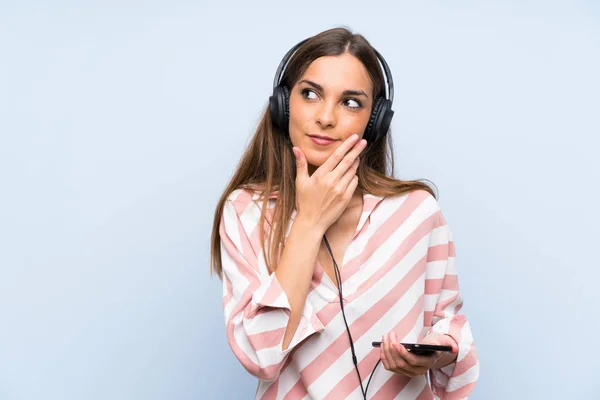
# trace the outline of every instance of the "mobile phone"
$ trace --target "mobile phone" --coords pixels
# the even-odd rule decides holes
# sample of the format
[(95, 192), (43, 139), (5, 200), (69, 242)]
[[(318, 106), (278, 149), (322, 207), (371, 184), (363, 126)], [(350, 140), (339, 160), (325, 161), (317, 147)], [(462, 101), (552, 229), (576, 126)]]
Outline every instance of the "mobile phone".
[[(401, 343), (407, 350), (414, 354), (419, 355), (425, 355), (423, 356), (432, 355), (436, 351), (452, 351), (452, 346), (434, 345), (429, 344), (407, 343)], [(379, 347), (382, 343), (379, 341), (375, 341), (371, 343), (373, 347)]]

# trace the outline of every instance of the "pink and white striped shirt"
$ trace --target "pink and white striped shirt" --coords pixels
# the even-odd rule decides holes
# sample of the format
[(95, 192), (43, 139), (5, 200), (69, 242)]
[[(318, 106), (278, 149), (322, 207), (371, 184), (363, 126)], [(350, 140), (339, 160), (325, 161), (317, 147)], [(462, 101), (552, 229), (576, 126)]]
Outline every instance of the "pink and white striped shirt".
[[(345, 302), (344, 309), (354, 341), (359, 370), (365, 386), (372, 370), (380, 357), (380, 349), (372, 347), (372, 341), (379, 341), (386, 332), (395, 331), (401, 342), (417, 342), (431, 331), (451, 335), (459, 345), (457, 361), (445, 367), (411, 379), (403, 375), (388, 371), (380, 364), (373, 375), (367, 394), (368, 399), (465, 399), (471, 394), (479, 374), (479, 363), (469, 324), (464, 315), (458, 313), (462, 306), (456, 271), (454, 242), (436, 199), (426, 191), (417, 190), (410, 193), (386, 198), (363, 194), (363, 210), (354, 235), (339, 266)], [(223, 273), (223, 305), (228, 341), (235, 355), (246, 369), (259, 379), (255, 399), (362, 399), (358, 378), (351, 357), (350, 347), (341, 312), (336, 285), (316, 262), (311, 285), (297, 330), (288, 348), (282, 351), (282, 343), (290, 312), (290, 304), (275, 275), (267, 271), (259, 236), (260, 201), (257, 194), (237, 188), (225, 203), (220, 227)], [(269, 199), (269, 211), (274, 205), (274, 200)]]

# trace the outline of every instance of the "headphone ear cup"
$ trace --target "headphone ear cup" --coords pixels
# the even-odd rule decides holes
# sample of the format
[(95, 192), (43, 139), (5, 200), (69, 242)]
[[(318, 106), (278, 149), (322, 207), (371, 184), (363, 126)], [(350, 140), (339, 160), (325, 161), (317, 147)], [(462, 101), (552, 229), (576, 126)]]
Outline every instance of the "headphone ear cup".
[(289, 89), (285, 86), (276, 86), (273, 91), (273, 95), (269, 97), (269, 103), (272, 122), (279, 130), (282, 134), (286, 135), (288, 131), (289, 119)]
[(377, 141), (386, 135), (389, 129), (394, 112), (391, 108), (391, 102), (383, 97), (378, 97), (373, 108), (367, 127), (363, 136), (368, 143), (372, 143)]
[(287, 133), (289, 129), (289, 119), (290, 115), (289, 108), (290, 92), (288, 87), (287, 86), (283, 86), (284, 104), (284, 132)]
[(374, 105), (366, 128), (363, 137), (369, 143), (374, 142), (376, 137), (375, 125), (377, 120), (377, 116), (381, 107), (382, 103), (382, 97), (377, 97)]

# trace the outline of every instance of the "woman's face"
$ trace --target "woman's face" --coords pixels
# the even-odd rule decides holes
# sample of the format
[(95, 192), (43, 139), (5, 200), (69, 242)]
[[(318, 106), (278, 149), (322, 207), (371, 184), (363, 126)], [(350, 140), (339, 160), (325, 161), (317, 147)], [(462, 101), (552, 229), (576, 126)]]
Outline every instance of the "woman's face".
[[(313, 61), (295, 85), (291, 89), (289, 106), (290, 110), (289, 132), (292, 144), (302, 150), (307, 159), (310, 174), (323, 164), (336, 148), (346, 139), (355, 133), (362, 137), (370, 117), (372, 102), (373, 85), (363, 64), (351, 54), (345, 53), (338, 56), (324, 56)], [(319, 139), (314, 136), (320, 136), (326, 139)]]

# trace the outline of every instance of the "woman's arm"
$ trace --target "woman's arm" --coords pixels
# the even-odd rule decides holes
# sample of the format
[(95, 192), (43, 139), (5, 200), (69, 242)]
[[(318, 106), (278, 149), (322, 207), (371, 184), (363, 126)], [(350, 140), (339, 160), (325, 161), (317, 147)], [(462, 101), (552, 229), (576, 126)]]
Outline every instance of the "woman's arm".
[[(259, 262), (247, 233), (255, 230), (257, 221), (247, 222), (250, 226), (245, 229), (241, 219), (232, 200), (226, 201), (220, 228), (222, 261), (224, 277), (224, 306), (228, 339), (234, 353), (250, 373), (264, 380), (271, 380), (277, 377), (289, 351), (309, 336), (324, 329), (307, 297), (322, 236), (329, 226), (338, 219), (348, 204), (358, 184), (356, 173), (359, 163), (358, 156), (367, 143), (356, 135), (352, 135), (342, 143), (311, 176), (308, 172), (308, 162), (300, 148), (293, 148), (297, 163), (296, 186), (297, 215), (287, 239), (275, 272), (268, 275), (265, 267), (259, 269)], [(238, 205), (239, 213), (243, 214), (251, 199), (246, 196)]]
[(323, 234), (313, 225), (301, 218), (294, 219), (294, 221), (279, 263), (275, 272), (276, 276), (290, 303), (291, 313), (283, 341), (283, 350), (287, 349), (297, 329), (309, 290), (319, 249)]
[(226, 201), (220, 226), (221, 246), (221, 257), (223, 269), (223, 304), (228, 341), (235, 355), (250, 373), (263, 380), (272, 380), (277, 377), (289, 351), (309, 336), (324, 329), (310, 303), (306, 301), (320, 241), (318, 234), (300, 219), (294, 221), (276, 273), (269, 274), (255, 252), (256, 245), (251, 245), (249, 233), (256, 229), (257, 223), (239, 215), (245, 210), (250, 198), (249, 194), (243, 193), (236, 199)]

